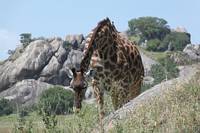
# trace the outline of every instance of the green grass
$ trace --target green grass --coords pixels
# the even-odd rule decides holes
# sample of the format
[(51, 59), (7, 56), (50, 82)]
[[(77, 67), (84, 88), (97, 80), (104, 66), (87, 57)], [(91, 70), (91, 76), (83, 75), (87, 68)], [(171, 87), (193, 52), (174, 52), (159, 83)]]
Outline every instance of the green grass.
[(169, 92), (169, 91), (165, 93), (161, 96), (153, 99), (147, 103), (141, 105), (133, 112), (130, 115), (127, 119), (119, 120), (113, 129), (110, 130), (110, 133), (120, 132), (121, 133), (139, 133), (137, 132), (147, 133), (151, 132), (158, 133), (162, 132), (179, 133), (199, 133), (200, 131), (200, 74), (198, 74), (189, 84), (182, 86), (178, 86), (178, 84), (174, 90), (173, 90)]
[[(172, 91), (167, 91), (161, 96), (153, 98), (146, 103), (144, 103), (137, 107), (126, 119), (118, 120), (114, 128), (110, 129), (109, 133), (136, 133), (141, 132), (146, 133), (153, 132), (158, 133), (163, 132), (192, 133), (196, 133), (200, 132), (200, 73), (198, 73), (190, 83), (183, 86), (176, 85)], [(56, 127), (56, 131), (67, 133), (88, 133), (92, 132), (95, 127), (99, 125), (98, 114), (98, 110), (95, 104), (83, 104), (83, 107), (80, 113), (76, 114), (64, 115), (58, 115), (57, 117), (58, 123)], [(47, 131), (41, 117), (35, 111), (26, 116), (25, 121), (24, 127), (28, 128), (32, 127), (31, 131), (36, 132), (42, 133)], [(0, 132), (14, 132), (18, 128), (20, 124), (18, 115), (12, 113), (12, 115), (0, 117)], [(110, 97), (106, 96), (105, 99), (105, 105), (106, 115), (113, 111)]]
[[(80, 113), (75, 114), (63, 115), (57, 115), (56, 118), (58, 121), (56, 128), (56, 131), (66, 133), (87, 133), (91, 132), (94, 128), (98, 126), (99, 122), (98, 107), (97, 108), (96, 104), (85, 104), (84, 102), (82, 110), (81, 109)], [(38, 115), (39, 114), (35, 111), (33, 112), (32, 112), (27, 116), (24, 117), (25, 121), (25, 123), (23, 125), (25, 129), (27, 129), (31, 126), (32, 126), (32, 131), (42, 133), (47, 131), (45, 128), (45, 126), (42, 120), (42, 117)], [(19, 121), (19, 116), (16, 114), (10, 114), (12, 115), (4, 116), (0, 117), (0, 133), (3, 132), (15, 132), (20, 125), (21, 124)], [(112, 104), (111, 106), (111, 101), (110, 97), (106, 95), (105, 98), (105, 111), (106, 115), (113, 111)], [(28, 125), (30, 124), (31, 122), (31, 125)]]
[(144, 48), (138, 47), (140, 51), (141, 51), (146, 55), (154, 60), (158, 61), (163, 59), (166, 58), (169, 53), (170, 52), (153, 52), (145, 50)]

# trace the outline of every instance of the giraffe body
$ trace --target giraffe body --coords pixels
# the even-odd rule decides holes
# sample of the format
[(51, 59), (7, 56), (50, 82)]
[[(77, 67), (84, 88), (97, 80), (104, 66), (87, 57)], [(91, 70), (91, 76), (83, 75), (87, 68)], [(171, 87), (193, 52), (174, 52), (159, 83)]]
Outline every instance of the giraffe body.
[(101, 21), (88, 37), (86, 40), (84, 55), (83, 59), (81, 63), (81, 69), (88, 72), (88, 68), (94, 70), (95, 74), (94, 73), (93, 85), (94, 91), (97, 97), (97, 101), (99, 102), (101, 108), (103, 108), (103, 96), (104, 90), (109, 91), (111, 95), (112, 101), (115, 109), (117, 109), (130, 100), (139, 95), (142, 81), (144, 74), (144, 70), (141, 57), (136, 45), (120, 35), (117, 31), (113, 24), (111, 24), (109, 18)]
[(81, 62), (80, 69), (79, 71), (73, 68), (72, 70), (73, 74), (73, 78), (70, 84), (72, 88), (73, 88), (75, 92), (75, 96), (74, 103), (77, 109), (80, 110), (82, 101), (85, 91), (87, 84), (84, 73), (90, 69), (94, 70), (94, 75), (92, 84), (95, 95), (100, 108), (100, 114), (99, 112), (100, 120), (100, 126), (103, 133), (103, 127), (102, 120), (104, 116), (103, 103), (104, 105), (103, 95), (105, 90), (109, 91), (110, 93), (114, 109), (118, 109), (119, 108), (130, 100), (136, 97), (140, 93), (140, 89), (144, 75), (144, 69), (141, 57), (139, 52), (135, 44), (131, 43), (128, 39), (122, 37), (108, 18), (99, 22), (96, 28), (91, 32), (86, 40), (84, 56)]

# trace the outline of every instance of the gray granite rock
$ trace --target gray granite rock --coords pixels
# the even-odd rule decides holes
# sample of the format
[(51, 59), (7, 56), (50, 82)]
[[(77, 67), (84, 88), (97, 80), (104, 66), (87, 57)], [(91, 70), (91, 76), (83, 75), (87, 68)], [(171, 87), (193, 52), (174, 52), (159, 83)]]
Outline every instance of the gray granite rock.
[(72, 48), (76, 50), (80, 48), (81, 45), (83, 40), (84, 40), (84, 38), (83, 34), (79, 34), (75, 35), (68, 35), (65, 37), (65, 41), (66, 41), (72, 45)]
[[(39, 98), (43, 91), (44, 91), (50, 88), (51, 87), (53, 87), (53, 85), (47, 83), (32, 79), (26, 79), (28, 80), (23, 80), (19, 82), (18, 82), (10, 88), (9, 88), (4, 91), (0, 93), (0, 98), (4, 98), (10, 100), (15, 103), (19, 105), (26, 106), (30, 106), (38, 102)], [(63, 87), (64, 89), (72, 91), (69, 87)]]
[(23, 80), (19, 82), (18, 82), (10, 88), (9, 88), (4, 91), (0, 93), (0, 98), (3, 97), (6, 99), (8, 99), (20, 105), (32, 105), (38, 101), (38, 98), (39, 96), (42, 92), (50, 87), (52, 87), (52, 85), (32, 79), (27, 79), (29, 80)]
[[(35, 39), (35, 41), (33, 41), (26, 47), (21, 50), (22, 52), (18, 55), (13, 54), (17, 58), (10, 58), (2, 63), (0, 66), (0, 92), (7, 89), (11, 87), (16, 83), (21, 81), (25, 79), (33, 79), (45, 82), (52, 84), (65, 85), (69, 85), (70, 80), (71, 80), (69, 76), (68, 77), (69, 72), (68, 72), (70, 67), (73, 66), (79, 66), (82, 56), (82, 52), (78, 50), (74, 50), (69, 48), (66, 48), (65, 45), (64, 41), (60, 38), (54, 37), (56, 38), (45, 39), (39, 40), (41, 39)], [(77, 40), (78, 41), (81, 39)]]
[(189, 44), (184, 48), (183, 52), (187, 54), (192, 60), (198, 60), (199, 62), (200, 58), (200, 45), (190, 44)]

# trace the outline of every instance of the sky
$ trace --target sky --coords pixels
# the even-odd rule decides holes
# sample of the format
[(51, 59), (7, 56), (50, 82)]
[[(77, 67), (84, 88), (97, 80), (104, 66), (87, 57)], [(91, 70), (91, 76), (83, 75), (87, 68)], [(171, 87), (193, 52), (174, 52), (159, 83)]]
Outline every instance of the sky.
[(162, 18), (168, 21), (168, 25), (172, 28), (175, 28), (179, 26), (185, 27), (190, 34), (191, 32), (191, 39), (192, 43), (196, 44), (200, 44), (200, 16), (199, 12), (200, 0), (132, 0), (67, 0), (0, 0), (0, 60), (4, 60), (8, 57), (7, 52), (9, 49), (13, 50), (20, 44), (19, 39), (19, 34), (24, 33), (31, 33), (33, 37), (51, 37), (58, 36), (63, 38), (69, 34), (78, 34), (82, 33), (86, 35), (96, 26), (99, 21), (107, 17), (109, 17), (114, 23), (116, 27), (119, 31), (124, 31), (128, 29), (128, 21), (135, 18), (146, 16), (150, 16)]

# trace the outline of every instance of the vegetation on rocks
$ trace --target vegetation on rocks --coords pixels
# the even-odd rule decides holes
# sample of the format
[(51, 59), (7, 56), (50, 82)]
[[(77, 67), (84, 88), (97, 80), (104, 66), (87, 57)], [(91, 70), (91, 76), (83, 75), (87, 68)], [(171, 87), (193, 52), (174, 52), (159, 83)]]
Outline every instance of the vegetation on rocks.
[(168, 54), (167, 56), (163, 58), (159, 58), (158, 60), (159, 64), (155, 64), (151, 66), (151, 71), (150, 69), (149, 76), (150, 76), (154, 78), (153, 84), (146, 84), (142, 85), (141, 92), (142, 92), (148, 89), (157, 84), (161, 83), (163, 81), (170, 80), (170, 79), (178, 77), (179, 73), (179, 69), (177, 68), (177, 64), (173, 62), (172, 58), (171, 60)]
[(168, 49), (169, 47), (169, 50), (174, 51), (182, 51), (185, 47), (186, 45), (191, 43), (190, 40), (190, 34), (186, 33), (178, 32), (171, 32), (170, 34), (166, 35), (161, 44), (158, 48), (159, 51), (164, 51)]
[(119, 130), (123, 133), (130, 133), (145, 132), (143, 133), (153, 132), (157, 133), (162, 132), (191, 132), (195, 133), (200, 132), (200, 74), (199, 72), (196, 76), (190, 83), (183, 86), (178, 86), (180, 85), (175, 86), (173, 90), (169, 91), (162, 95), (153, 99), (147, 104), (143, 104), (133, 112), (130, 115), (128, 119), (119, 120), (116, 125), (111, 131), (110, 129), (110, 133), (113, 133)]
[(135, 41), (141, 44), (145, 42), (146, 42), (146, 49), (149, 51), (164, 51), (168, 50), (173, 51), (182, 51), (187, 44), (191, 43), (190, 38), (190, 34), (185, 32), (183, 32), (171, 31), (171, 30), (167, 24), (169, 23), (165, 20), (161, 18), (153, 17), (138, 17), (140, 18), (132, 19), (128, 22), (129, 28), (128, 32), (129, 34), (129, 39), (130, 37), (131, 41)]
[(170, 30), (167, 24), (167, 21), (161, 18), (153, 17), (141, 17), (137, 19), (133, 19), (128, 22), (129, 28), (129, 32), (132, 34), (139, 34), (141, 40), (145, 40), (156, 39), (156, 38), (161, 40), (162, 39), (166, 36), (165, 35), (169, 33), (170, 31)]
[(147, 48), (145, 48), (149, 51), (157, 51), (157, 48), (160, 46), (161, 42), (159, 39), (152, 39), (148, 41), (147, 44)]

